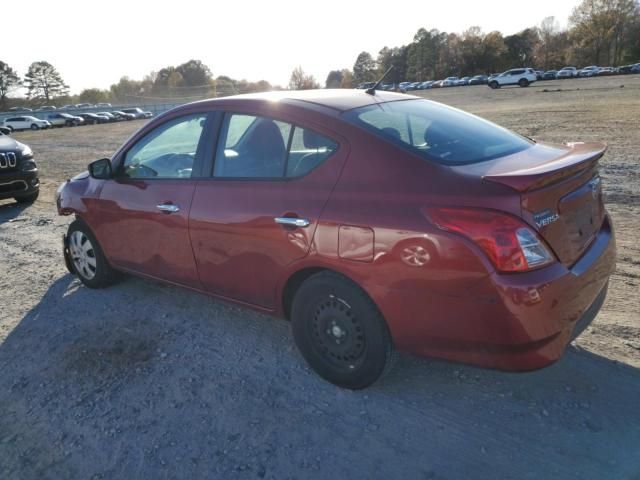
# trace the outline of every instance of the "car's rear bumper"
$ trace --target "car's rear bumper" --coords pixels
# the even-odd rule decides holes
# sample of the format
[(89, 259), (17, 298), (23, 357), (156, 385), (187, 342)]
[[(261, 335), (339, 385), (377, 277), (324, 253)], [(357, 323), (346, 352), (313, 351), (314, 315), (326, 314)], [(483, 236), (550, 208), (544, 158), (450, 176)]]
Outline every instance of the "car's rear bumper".
[(615, 268), (615, 238), (608, 218), (589, 249), (576, 264), (569, 269), (558, 263), (543, 269), (523, 274), (492, 274), (464, 294), (445, 295), (406, 290), (386, 290), (381, 288), (372, 293), (389, 324), (392, 335), (398, 348), (420, 355), (443, 358), (482, 366), (508, 370), (530, 370), (544, 367), (560, 358), (569, 342), (585, 329), (597, 314), (605, 299), (609, 277)]
[(17, 172), (4, 174), (0, 175), (0, 199), (14, 198), (18, 197), (27, 196), (35, 192), (39, 187), (38, 170), (35, 169), (24, 172)]

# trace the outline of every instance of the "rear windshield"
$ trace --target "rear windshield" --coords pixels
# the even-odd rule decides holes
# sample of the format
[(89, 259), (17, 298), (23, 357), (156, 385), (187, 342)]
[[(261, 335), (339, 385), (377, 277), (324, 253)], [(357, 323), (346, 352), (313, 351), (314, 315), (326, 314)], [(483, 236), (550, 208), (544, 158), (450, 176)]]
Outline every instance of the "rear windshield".
[(376, 104), (347, 111), (343, 114), (346, 119), (397, 145), (410, 150), (426, 159), (449, 165), (469, 164), (489, 160), (519, 152), (530, 147), (533, 142), (481, 118), (438, 103), (419, 99)]

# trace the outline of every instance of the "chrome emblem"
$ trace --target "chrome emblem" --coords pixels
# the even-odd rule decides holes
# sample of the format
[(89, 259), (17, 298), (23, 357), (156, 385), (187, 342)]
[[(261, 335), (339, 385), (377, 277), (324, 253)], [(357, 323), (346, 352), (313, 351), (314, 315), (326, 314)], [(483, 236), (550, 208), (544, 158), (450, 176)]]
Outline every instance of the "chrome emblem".
[(536, 224), (539, 228), (544, 227), (552, 223), (557, 221), (561, 216), (557, 213), (553, 213), (550, 209), (547, 209), (534, 213), (533, 217)]

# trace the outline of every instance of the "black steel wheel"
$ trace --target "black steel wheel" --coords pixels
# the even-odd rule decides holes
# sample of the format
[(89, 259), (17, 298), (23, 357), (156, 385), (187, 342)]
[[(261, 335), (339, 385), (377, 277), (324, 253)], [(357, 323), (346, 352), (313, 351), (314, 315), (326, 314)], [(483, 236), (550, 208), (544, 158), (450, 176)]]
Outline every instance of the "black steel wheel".
[(364, 291), (345, 277), (332, 272), (322, 272), (308, 278), (300, 287), (296, 293), (292, 305), (291, 316), (294, 339), (299, 350), (313, 370), (324, 379), (341, 387), (353, 389), (365, 388), (373, 383), (389, 370), (393, 363), (394, 350), (387, 324), (375, 305)]

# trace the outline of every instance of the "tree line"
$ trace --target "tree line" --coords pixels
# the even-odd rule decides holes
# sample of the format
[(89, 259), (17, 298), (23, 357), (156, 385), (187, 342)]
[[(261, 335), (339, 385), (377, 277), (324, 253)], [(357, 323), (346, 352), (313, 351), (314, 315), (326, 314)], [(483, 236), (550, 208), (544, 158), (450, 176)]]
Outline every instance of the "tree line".
[[(476, 26), (459, 33), (442, 32), (436, 29), (420, 28), (410, 44), (397, 47), (383, 47), (375, 58), (365, 50), (358, 55), (352, 68), (330, 70), (325, 82), (325, 88), (352, 88), (361, 83), (375, 81), (390, 67), (394, 67), (386, 81), (396, 83), (406, 80), (438, 79), (453, 75), (458, 76), (493, 73), (516, 67), (530, 67), (542, 69), (557, 69), (567, 65), (584, 66), (590, 64), (611, 66), (640, 61), (640, 0), (584, 0), (571, 12), (568, 29), (561, 29), (555, 17), (547, 17), (538, 25), (507, 36), (497, 31), (486, 33)], [(124, 76), (108, 89), (88, 88), (73, 96), (69, 95), (69, 88), (53, 65), (45, 61), (33, 61), (23, 79), (5, 62), (0, 61), (0, 111), (23, 100), (9, 99), (12, 94), (26, 90), (26, 101), (35, 104), (93, 103), (108, 102), (139, 104), (195, 100), (202, 98), (283, 89), (264, 80), (252, 82), (222, 75), (214, 78), (210, 69), (200, 60), (193, 59), (176, 66), (167, 66), (149, 73), (141, 81)], [(299, 66), (293, 70), (287, 88), (294, 90), (320, 88), (319, 82)]]
[(547, 17), (539, 25), (530, 27), (512, 35), (505, 36), (499, 31), (483, 32), (480, 27), (474, 26), (459, 34), (443, 32), (436, 29), (419, 29), (410, 44), (397, 47), (385, 47), (379, 51), (376, 58), (366, 51), (360, 53), (357, 57), (352, 70), (345, 69), (330, 71), (325, 84), (332, 87), (354, 86), (360, 83), (375, 81), (390, 67), (394, 67), (386, 81), (396, 83), (406, 80), (419, 81), (431, 79), (435, 80), (455, 75), (462, 76), (500, 72), (515, 67), (531, 67), (545, 70), (561, 68), (566, 65), (583, 66), (589, 65), (612, 66), (640, 62), (640, 2), (636, 0), (584, 0), (572, 11), (567, 29), (561, 29), (555, 17)]

